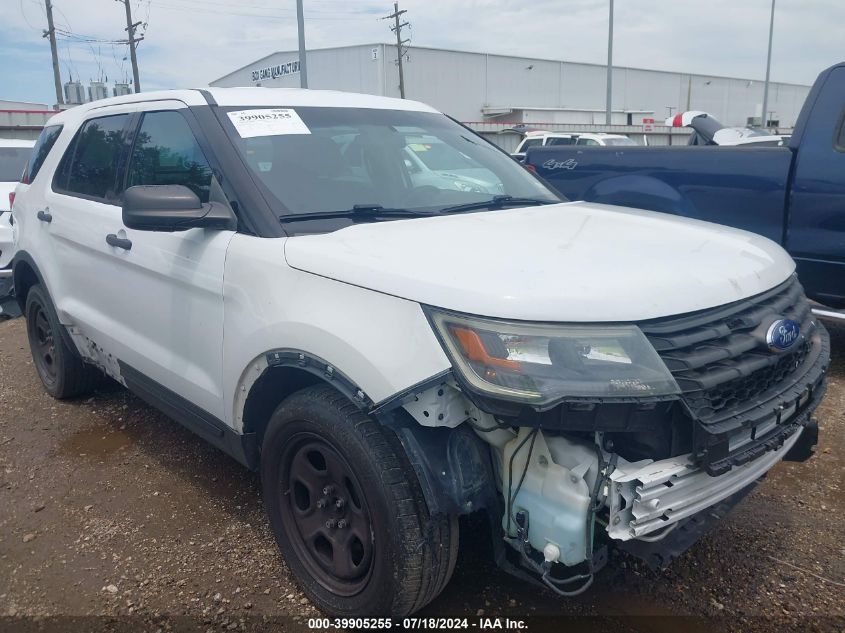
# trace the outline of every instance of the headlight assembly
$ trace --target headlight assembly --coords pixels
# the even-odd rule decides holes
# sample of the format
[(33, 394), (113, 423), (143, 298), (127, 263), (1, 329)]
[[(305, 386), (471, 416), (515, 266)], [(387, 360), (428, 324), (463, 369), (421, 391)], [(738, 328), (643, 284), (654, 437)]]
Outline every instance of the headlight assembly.
[(554, 325), (505, 321), (460, 315), (429, 308), (427, 312), (454, 367), (469, 385), (485, 395), (542, 406), (567, 398), (626, 398), (671, 396), (679, 394), (680, 390), (671, 374), (639, 328), (631, 325)]

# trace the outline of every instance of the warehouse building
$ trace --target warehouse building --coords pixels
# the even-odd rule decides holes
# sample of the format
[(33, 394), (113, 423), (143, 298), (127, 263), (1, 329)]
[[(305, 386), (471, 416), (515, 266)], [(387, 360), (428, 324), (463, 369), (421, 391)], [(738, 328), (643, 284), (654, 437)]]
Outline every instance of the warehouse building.
[[(406, 97), (425, 102), (463, 122), (509, 125), (524, 123), (533, 124), (596, 126), (605, 124), (606, 66), (599, 65), (412, 46), (403, 58)], [(762, 118), (763, 82), (758, 80), (619, 67), (613, 68), (613, 125), (640, 128), (652, 118), (659, 124), (671, 113), (692, 109), (707, 111), (726, 125), (741, 126)], [(366, 44), (307, 51), (308, 87), (399, 97), (396, 45)], [(212, 81), (210, 85), (224, 87), (241, 86), (298, 87), (300, 81), (297, 51), (276, 52)], [(808, 92), (809, 86), (771, 82), (768, 110), (777, 127), (792, 128)]]

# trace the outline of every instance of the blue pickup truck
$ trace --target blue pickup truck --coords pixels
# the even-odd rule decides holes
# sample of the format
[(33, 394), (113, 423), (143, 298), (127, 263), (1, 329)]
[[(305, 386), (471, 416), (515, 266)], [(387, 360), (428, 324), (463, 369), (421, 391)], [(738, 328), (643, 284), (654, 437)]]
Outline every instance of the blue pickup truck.
[(670, 213), (732, 226), (758, 233), (783, 245), (796, 261), (799, 276), (809, 297), (832, 308), (845, 309), (845, 62), (822, 71), (806, 99), (787, 147), (757, 147), (751, 146), (607, 147), (552, 146), (528, 150), (526, 164), (568, 199), (593, 201)]

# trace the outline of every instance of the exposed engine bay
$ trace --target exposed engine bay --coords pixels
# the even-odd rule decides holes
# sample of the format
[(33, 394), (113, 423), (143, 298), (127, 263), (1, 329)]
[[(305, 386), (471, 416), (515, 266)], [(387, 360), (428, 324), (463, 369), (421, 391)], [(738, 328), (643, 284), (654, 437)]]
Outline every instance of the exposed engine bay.
[[(480, 410), (454, 383), (444, 382), (417, 395), (402, 407), (417, 424), (401, 425), (397, 430), (415, 466), (432, 485), (429, 494), (452, 498), (442, 508), (465, 513), (484, 507), (501, 526), (500, 535), (512, 552), (513, 562), (560, 595), (571, 596), (586, 590), (607, 558), (606, 546), (618, 546), (660, 568), (689, 547), (734, 506), (773, 465), (785, 458), (804, 459), (815, 442), (816, 429), (810, 417), (813, 407), (806, 407), (790, 419), (792, 431), (777, 448), (717, 476), (709, 475), (692, 453), (666, 455), (678, 441), (652, 445), (659, 459), (641, 457), (647, 443), (640, 432), (630, 432), (630, 445), (618, 433), (571, 431), (535, 426), (514, 426), (511, 421)], [(493, 482), (497, 495), (497, 503), (482, 491)], [(444, 448), (440, 459), (434, 454)], [(487, 458), (489, 467), (479, 463)]]

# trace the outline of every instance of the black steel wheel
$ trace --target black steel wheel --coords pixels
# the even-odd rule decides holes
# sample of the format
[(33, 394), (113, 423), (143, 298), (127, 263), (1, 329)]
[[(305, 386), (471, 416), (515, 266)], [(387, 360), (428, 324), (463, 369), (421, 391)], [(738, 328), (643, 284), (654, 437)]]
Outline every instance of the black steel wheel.
[(261, 447), (261, 469), (264, 503), (274, 535), (287, 563), (306, 595), (325, 613), (336, 616), (404, 616), (423, 607), (441, 592), (451, 576), (457, 554), (458, 528), (456, 516), (430, 515), (415, 473), (395, 433), (368, 417), (343, 395), (326, 385), (309, 387), (288, 397), (274, 412), (266, 430)]
[(66, 340), (51, 301), (41, 285), (36, 285), (29, 289), (26, 299), (26, 321), (28, 338), (34, 365), (41, 381), (48, 393), (58, 399), (70, 398), (87, 394), (93, 389), (101, 375), (97, 369), (84, 363), (78, 353)]
[(315, 579), (326, 588), (340, 596), (355, 595), (366, 583), (372, 569), (374, 544), (371, 516), (363, 489), (348, 462), (328, 440), (310, 433), (304, 433), (292, 440), (283, 457), (279, 490), (285, 529), (291, 542)]
[(45, 307), (37, 302), (28, 316), (28, 329), (32, 356), (37, 370), (45, 385), (55, 383), (57, 378), (57, 372), (55, 340), (52, 328), (45, 311)]

